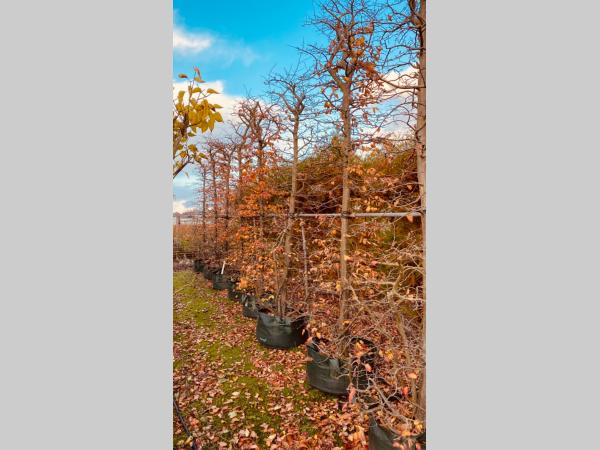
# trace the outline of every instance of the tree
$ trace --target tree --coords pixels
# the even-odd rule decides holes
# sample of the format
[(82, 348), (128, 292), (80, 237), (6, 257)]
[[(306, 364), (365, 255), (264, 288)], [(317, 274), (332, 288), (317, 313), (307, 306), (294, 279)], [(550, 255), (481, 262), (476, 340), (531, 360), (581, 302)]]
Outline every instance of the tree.
[[(259, 232), (259, 266), (263, 265), (267, 258), (265, 246), (265, 229), (266, 211), (265, 204), (270, 195), (266, 181), (266, 176), (270, 167), (269, 162), (277, 159), (274, 145), (280, 135), (280, 126), (274, 113), (272, 106), (255, 99), (246, 99), (239, 104), (236, 114), (243, 126), (247, 131), (246, 142), (251, 152), (250, 159), (255, 159), (256, 163), (254, 170), (255, 186), (254, 195), (258, 208)], [(261, 296), (264, 290), (265, 272), (261, 270), (258, 275), (257, 295)]]
[(351, 202), (350, 195), (349, 162), (357, 144), (353, 140), (356, 131), (357, 113), (373, 102), (368, 89), (376, 75), (375, 70), (379, 56), (378, 51), (372, 44), (373, 30), (372, 11), (364, 0), (329, 0), (321, 5), (322, 12), (310, 22), (329, 40), (328, 47), (313, 45), (304, 50), (315, 59), (315, 75), (321, 79), (322, 86), (321, 91), (325, 99), (324, 106), (327, 113), (333, 110), (338, 113), (341, 121), (341, 154), (342, 188), (340, 239), (340, 260), (339, 264), (340, 280), (340, 311), (338, 328), (344, 332), (347, 319), (347, 303), (351, 293), (350, 289), (348, 267), (348, 228)]
[[(425, 264), (426, 258), (426, 0), (388, 0), (385, 6), (385, 16), (380, 22), (384, 29), (383, 34), (386, 43), (385, 54), (388, 72), (378, 77), (380, 81), (405, 98), (405, 104), (410, 104), (413, 108), (402, 107), (405, 122), (413, 131), (420, 204), (419, 209), (421, 217), (423, 276), (421, 297), (424, 302), (426, 298)], [(426, 369), (424, 366), (420, 378), (417, 399), (418, 406), (416, 415), (419, 420), (424, 421), (426, 408)], [(426, 307), (424, 303), (421, 321), (421, 334), (423, 353), (425, 348), (426, 336)]]
[(285, 231), (284, 254), (284, 265), (277, 297), (278, 315), (284, 318), (289, 297), (288, 284), (292, 253), (292, 237), (296, 204), (298, 162), (300, 145), (300, 128), (307, 101), (306, 87), (303, 83), (303, 77), (296, 71), (288, 71), (281, 75), (273, 75), (268, 82), (272, 89), (271, 93), (282, 112), (281, 127), (291, 135), (292, 153), (290, 190)]

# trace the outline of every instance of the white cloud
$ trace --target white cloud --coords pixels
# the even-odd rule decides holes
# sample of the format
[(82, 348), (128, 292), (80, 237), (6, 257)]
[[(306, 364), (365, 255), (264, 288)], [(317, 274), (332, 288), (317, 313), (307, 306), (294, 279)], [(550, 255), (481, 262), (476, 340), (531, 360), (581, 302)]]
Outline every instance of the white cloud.
[(181, 56), (203, 54), (203, 59), (217, 61), (223, 66), (228, 66), (236, 61), (240, 61), (244, 66), (248, 66), (260, 57), (254, 50), (241, 41), (233, 41), (217, 36), (212, 33), (197, 33), (186, 30), (180, 26), (175, 25), (173, 32), (173, 50)]
[(177, 212), (179, 213), (183, 213), (192, 209), (185, 206), (185, 201), (183, 200), (173, 200), (173, 213)]
[(173, 50), (182, 53), (190, 53), (195, 54), (207, 49), (213, 44), (214, 40), (211, 36), (189, 33), (179, 28), (175, 28), (173, 32)]
[(412, 125), (414, 121), (416, 95), (416, 91), (408, 86), (417, 86), (419, 73), (417, 69), (411, 66), (400, 72), (396, 71), (391, 71), (383, 75), (383, 79), (386, 83), (373, 85), (373, 91), (377, 94), (382, 95), (385, 99), (377, 105), (378, 112), (382, 117), (382, 121), (377, 126), (363, 126), (360, 131), (364, 135), (375, 137), (386, 137), (394, 139), (402, 139), (411, 134)]
[(243, 65), (248, 66), (254, 62), (259, 56), (249, 47), (239, 42), (230, 42), (219, 40), (214, 48), (214, 56), (220, 60), (223, 64), (228, 65), (232, 64), (236, 60), (242, 61)]

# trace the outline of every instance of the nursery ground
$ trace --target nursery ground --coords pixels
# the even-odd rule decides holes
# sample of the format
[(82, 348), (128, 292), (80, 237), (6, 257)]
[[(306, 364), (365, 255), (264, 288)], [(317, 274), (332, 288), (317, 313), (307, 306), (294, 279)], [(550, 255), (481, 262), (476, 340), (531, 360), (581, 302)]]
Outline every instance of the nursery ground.
[[(228, 299), (226, 291), (214, 291), (203, 277), (190, 271), (174, 272), (174, 358), (173, 379), (175, 395), (198, 447), (205, 450), (214, 449), (366, 449), (366, 420), (342, 399), (319, 392), (306, 384), (305, 365), (306, 355), (304, 345), (290, 351), (263, 348), (255, 339), (255, 320), (242, 317), (240, 305)], [(190, 448), (190, 441), (174, 413), (174, 449)]]

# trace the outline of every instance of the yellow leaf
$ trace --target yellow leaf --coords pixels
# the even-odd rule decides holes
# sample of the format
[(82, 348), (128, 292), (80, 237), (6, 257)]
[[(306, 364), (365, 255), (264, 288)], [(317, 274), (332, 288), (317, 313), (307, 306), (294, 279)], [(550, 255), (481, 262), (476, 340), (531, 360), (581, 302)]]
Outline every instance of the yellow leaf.
[(210, 94), (218, 94), (220, 93), (215, 90), (211, 88), (209, 88), (208, 90), (207, 88), (207, 93)]

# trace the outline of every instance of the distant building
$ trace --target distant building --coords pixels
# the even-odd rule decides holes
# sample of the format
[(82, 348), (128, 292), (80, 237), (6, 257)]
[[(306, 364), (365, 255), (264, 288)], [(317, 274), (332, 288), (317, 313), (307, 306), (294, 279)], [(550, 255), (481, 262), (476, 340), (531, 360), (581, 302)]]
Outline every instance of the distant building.
[(191, 210), (183, 213), (177, 212), (173, 213), (173, 225), (195, 225), (201, 223), (201, 216), (198, 210)]

